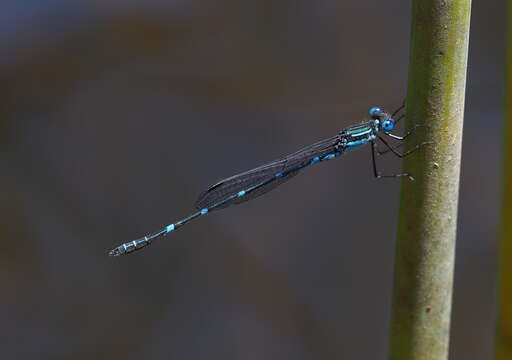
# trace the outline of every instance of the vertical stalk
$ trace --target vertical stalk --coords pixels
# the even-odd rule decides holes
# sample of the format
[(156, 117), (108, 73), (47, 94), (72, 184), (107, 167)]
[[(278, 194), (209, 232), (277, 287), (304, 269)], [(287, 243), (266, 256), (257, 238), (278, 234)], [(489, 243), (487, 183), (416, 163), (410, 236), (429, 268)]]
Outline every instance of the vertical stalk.
[(414, 182), (402, 181), (400, 215), (396, 248), (390, 346), (390, 360), (438, 360), (447, 359), (448, 353), (457, 215), (464, 103), (469, 33), (471, 0), (413, 0), (410, 61), (407, 103), (407, 124), (410, 129), (415, 123), (426, 125), (418, 130), (413, 142), (433, 141), (432, 145), (424, 145), (416, 154), (406, 158), (404, 162), (404, 170), (417, 178)]
[(504, 140), (503, 186), (501, 232), (499, 251), (499, 274), (498, 317), (496, 347), (496, 360), (505, 360), (512, 359), (512, 187), (512, 138), (510, 133), (512, 130), (512, 22), (512, 0), (507, 0), (507, 7), (506, 66), (505, 70), (506, 76), (505, 111)]

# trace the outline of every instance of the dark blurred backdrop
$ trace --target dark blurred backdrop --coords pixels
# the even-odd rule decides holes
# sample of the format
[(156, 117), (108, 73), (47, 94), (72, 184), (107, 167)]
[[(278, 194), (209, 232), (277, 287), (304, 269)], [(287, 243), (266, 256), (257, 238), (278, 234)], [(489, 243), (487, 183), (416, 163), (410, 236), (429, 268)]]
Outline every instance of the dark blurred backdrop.
[[(1, 154), (1, 247), (0, 348), (4, 359), (386, 359), (399, 181), (373, 180), (368, 148), (309, 170), (272, 193), (251, 202), (211, 214), (133, 256), (112, 259), (106, 255), (110, 248), (155, 230), (192, 212), (195, 198), (208, 184), (291, 152), (365, 119), (369, 106), (380, 105), (391, 110), (399, 106), (406, 94), (410, 16), (410, 2), (365, 0), (321, 1), (202, 0), (198, 1), (20, 1), (6, 0), (0, 6), (0, 136), (4, 145)], [(474, 1), (468, 77), (451, 348), (451, 359), (492, 359), (495, 320), (496, 230), (500, 191), (504, 23), (502, 2)], [(388, 172), (399, 171), (400, 161), (389, 158), (380, 163)]]

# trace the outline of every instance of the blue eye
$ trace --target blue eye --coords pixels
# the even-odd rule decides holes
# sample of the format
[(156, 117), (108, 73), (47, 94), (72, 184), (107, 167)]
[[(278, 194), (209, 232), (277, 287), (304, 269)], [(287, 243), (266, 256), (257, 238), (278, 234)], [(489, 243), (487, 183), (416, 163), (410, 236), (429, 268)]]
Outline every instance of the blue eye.
[(382, 129), (387, 132), (392, 131), (394, 128), (394, 123), (393, 121), (388, 119), (388, 120), (383, 121), (382, 125)]
[(369, 114), (371, 118), (375, 118), (379, 116), (382, 112), (383, 114), (383, 109), (379, 107), (373, 107), (369, 110)]

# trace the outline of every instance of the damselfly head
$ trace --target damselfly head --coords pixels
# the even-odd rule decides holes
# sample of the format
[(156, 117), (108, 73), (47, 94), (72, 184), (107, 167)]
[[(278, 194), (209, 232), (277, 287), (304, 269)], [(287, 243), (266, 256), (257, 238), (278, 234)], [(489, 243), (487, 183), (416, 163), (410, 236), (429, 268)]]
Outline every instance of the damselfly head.
[(376, 124), (380, 130), (387, 132), (389, 132), (393, 130), (395, 126), (394, 120), (393, 120), (389, 114), (385, 112), (383, 108), (379, 107), (373, 107), (369, 110), (369, 114), (372, 119), (375, 120)]

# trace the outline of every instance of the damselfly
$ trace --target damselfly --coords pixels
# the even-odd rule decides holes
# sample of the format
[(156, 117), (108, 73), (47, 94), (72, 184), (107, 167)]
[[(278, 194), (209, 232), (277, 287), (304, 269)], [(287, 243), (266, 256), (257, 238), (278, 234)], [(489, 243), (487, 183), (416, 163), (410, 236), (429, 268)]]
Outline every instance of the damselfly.
[[(398, 146), (393, 147), (384, 139), (382, 135), (398, 140), (403, 140), (413, 132), (411, 131), (401, 136), (392, 133), (397, 123), (402, 119), (403, 115), (395, 120), (395, 115), (405, 107), (403, 105), (391, 115), (379, 107), (372, 107), (369, 111), (370, 119), (364, 123), (348, 127), (334, 136), (306, 147), (292, 154), (240, 174), (225, 179), (211, 186), (205, 191), (200, 194), (195, 204), (198, 211), (156, 232), (147, 235), (142, 238), (128, 242), (110, 251), (108, 255), (115, 256), (127, 254), (145, 247), (156, 239), (174, 231), (192, 220), (207, 214), (212, 211), (244, 202), (266, 193), (295, 176), (303, 169), (311, 165), (331, 159), (369, 143), (371, 147), (373, 170), (374, 178), (390, 178), (407, 177), (411, 180), (415, 180), (410, 174), (404, 173), (389, 175), (384, 175), (377, 170), (375, 153), (381, 154), (391, 152), (399, 157), (407, 156), (418, 149), (423, 143), (404, 153), (397, 151)], [(383, 143), (387, 150), (381, 152), (377, 147), (377, 140)]]

